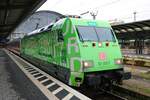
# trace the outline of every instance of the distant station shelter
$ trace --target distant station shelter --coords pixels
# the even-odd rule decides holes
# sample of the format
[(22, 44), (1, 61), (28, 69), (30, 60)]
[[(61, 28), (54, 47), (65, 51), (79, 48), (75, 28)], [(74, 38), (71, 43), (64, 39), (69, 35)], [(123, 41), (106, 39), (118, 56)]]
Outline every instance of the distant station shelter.
[(136, 54), (149, 54), (150, 52), (149, 53), (150, 39), (150, 20), (146, 20), (142, 21), (134, 22), (130, 23), (126, 23), (117, 25), (112, 25), (113, 30), (114, 29), (117, 36), (121, 45), (122, 49), (131, 50), (131, 49), (135, 51)]
[(28, 16), (36, 11), (42, 4), (46, 2), (46, 0), (1, 0), (0, 3), (0, 44), (3, 44), (7, 42), (7, 39), (6, 38), (15, 30), (17, 26), (19, 26), (21, 22), (25, 20)]

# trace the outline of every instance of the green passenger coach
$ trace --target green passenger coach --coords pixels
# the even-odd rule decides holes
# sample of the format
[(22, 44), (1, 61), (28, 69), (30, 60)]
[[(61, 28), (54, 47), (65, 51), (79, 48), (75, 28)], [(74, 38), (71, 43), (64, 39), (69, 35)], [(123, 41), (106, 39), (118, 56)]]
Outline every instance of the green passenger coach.
[(35, 64), (53, 76), (56, 77), (67, 84), (71, 86), (79, 87), (81, 85), (86, 84), (91, 85), (104, 86), (105, 82), (108, 83), (112, 82), (121, 83), (123, 78), (124, 71), (122, 65), (122, 57), (118, 42), (114, 33), (110, 25), (107, 21), (89, 20), (84, 19), (72, 18), (67, 17), (59, 20), (57, 22), (37, 30), (24, 37), (21, 41), (21, 56)]

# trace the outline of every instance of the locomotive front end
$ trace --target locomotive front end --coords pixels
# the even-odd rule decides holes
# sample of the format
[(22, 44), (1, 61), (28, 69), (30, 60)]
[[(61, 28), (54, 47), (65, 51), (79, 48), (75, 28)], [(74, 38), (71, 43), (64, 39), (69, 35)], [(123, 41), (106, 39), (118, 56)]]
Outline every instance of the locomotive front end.
[(121, 83), (123, 78), (124, 71), (123, 70), (122, 61), (122, 57), (120, 48), (118, 42), (114, 33), (111, 27), (107, 22), (103, 21), (97, 21), (94, 20), (90, 21), (83, 21), (83, 24), (81, 20), (80, 23), (74, 26), (76, 26), (76, 27), (78, 42), (80, 50), (80, 54), (82, 62), (82, 66), (84, 74), (84, 84), (93, 85), (97, 85), (101, 86), (114, 83)]

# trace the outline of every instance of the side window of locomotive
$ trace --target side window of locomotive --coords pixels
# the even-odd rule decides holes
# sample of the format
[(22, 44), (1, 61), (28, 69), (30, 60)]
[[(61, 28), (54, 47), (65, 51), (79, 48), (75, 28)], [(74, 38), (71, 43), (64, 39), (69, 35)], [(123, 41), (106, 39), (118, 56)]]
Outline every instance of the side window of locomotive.
[(64, 39), (63, 35), (62, 30), (59, 30), (57, 31), (58, 35), (58, 42), (63, 42), (64, 40)]
[(53, 25), (51, 25), (47, 27), (47, 30), (51, 31)]
[(44, 29), (43, 27), (40, 31), (40, 32), (44, 31)]

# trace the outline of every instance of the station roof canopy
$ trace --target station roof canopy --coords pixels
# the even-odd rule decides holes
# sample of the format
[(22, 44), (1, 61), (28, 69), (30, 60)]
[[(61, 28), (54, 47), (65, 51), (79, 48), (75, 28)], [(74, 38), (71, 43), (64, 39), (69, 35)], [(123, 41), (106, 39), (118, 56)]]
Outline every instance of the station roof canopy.
[(1, 0), (0, 3), (0, 40), (7, 37), (24, 19), (32, 13), (36, 11), (45, 1), (46, 3), (46, 0)]
[(112, 25), (112, 27), (114, 30), (118, 38), (123, 39), (138, 39), (136, 38), (141, 39), (149, 39), (150, 37), (150, 20), (146, 20), (142, 21), (139, 21), (130, 23), (126, 23), (118, 25)]

